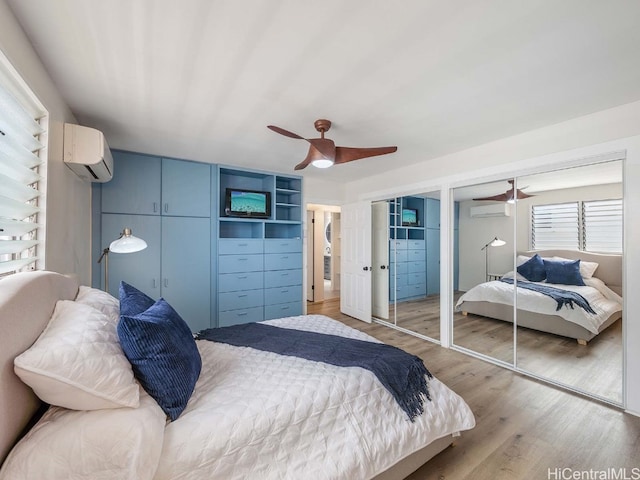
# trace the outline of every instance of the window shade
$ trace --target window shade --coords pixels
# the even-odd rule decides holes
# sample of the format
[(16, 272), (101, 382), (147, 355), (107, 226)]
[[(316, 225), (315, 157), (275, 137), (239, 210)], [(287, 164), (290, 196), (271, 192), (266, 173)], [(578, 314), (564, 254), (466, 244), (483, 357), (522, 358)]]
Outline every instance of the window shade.
[(532, 248), (537, 250), (542, 249), (563, 249), (578, 250), (580, 246), (579, 211), (578, 202), (548, 205), (533, 205), (531, 218), (532, 224)]
[(583, 206), (584, 230), (583, 234), (584, 238), (585, 250), (594, 252), (613, 253), (622, 253), (623, 211), (623, 203), (621, 199), (616, 200), (590, 201), (583, 202)]
[[(37, 171), (42, 162), (38, 152), (43, 148), (38, 137), (45, 132), (33, 111), (41, 110), (32, 104), (28, 104), (23, 100), (19, 101), (14, 94), (17, 83), (7, 81), (12, 72), (7, 72), (6, 65), (0, 64), (0, 131), (0, 274), (6, 274), (29, 268), (33, 269), (38, 259), (38, 246), (40, 242), (38, 235), (40, 208), (38, 204), (42, 179)], [(25, 92), (19, 98), (30, 98), (30, 92)]]

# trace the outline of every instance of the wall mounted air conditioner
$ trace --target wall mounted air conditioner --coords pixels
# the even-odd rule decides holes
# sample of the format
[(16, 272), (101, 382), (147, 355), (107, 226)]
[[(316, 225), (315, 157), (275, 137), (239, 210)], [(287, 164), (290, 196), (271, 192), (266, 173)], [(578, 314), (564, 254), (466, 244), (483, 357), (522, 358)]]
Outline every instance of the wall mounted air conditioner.
[(93, 182), (98, 182), (102, 183), (107, 182), (113, 178), (113, 161), (111, 153), (103, 134), (99, 131), (95, 129), (78, 125), (65, 123), (64, 128), (64, 163), (81, 178)]
[(470, 209), (470, 218), (496, 217), (505, 217), (510, 216), (511, 212), (511, 205), (505, 202), (502, 202), (494, 204), (472, 207)]

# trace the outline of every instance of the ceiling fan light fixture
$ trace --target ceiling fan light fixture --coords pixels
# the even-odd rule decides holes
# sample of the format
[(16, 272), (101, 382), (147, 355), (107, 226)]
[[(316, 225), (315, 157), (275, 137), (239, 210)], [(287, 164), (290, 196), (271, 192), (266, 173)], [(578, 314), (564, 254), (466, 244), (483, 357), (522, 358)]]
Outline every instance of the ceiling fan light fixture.
[(312, 161), (311, 164), (317, 168), (322, 168), (320, 169), (328, 168), (334, 165), (334, 161), (330, 159), (325, 158), (321, 158)]

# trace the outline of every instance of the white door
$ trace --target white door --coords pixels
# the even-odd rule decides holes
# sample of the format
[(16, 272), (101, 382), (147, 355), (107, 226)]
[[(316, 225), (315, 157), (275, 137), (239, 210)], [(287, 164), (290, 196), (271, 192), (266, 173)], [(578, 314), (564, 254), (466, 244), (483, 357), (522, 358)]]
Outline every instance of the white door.
[(362, 202), (343, 206), (341, 210), (341, 280), (342, 284), (340, 302), (341, 312), (353, 317), (371, 323), (371, 202)]
[(382, 202), (376, 202), (371, 205), (372, 212), (372, 316), (382, 319), (389, 320), (389, 204), (386, 201)]

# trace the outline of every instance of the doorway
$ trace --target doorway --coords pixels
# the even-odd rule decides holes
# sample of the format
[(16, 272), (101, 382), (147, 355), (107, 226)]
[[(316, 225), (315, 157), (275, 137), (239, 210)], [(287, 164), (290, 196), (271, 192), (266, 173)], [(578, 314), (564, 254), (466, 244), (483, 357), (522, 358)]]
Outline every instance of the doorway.
[(340, 293), (340, 206), (307, 204), (307, 227), (306, 231), (307, 243), (307, 302), (320, 302), (330, 299), (339, 299)]

